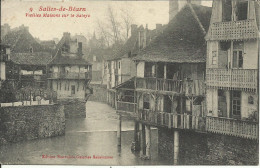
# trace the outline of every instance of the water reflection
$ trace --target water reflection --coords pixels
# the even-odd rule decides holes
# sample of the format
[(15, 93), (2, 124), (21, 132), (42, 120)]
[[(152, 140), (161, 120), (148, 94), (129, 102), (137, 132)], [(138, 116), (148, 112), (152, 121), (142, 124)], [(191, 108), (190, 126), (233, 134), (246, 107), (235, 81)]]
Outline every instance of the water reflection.
[[(122, 121), (122, 141), (121, 148), (118, 148), (117, 144), (116, 127), (117, 121), (116, 123), (117, 118), (115, 110), (104, 104), (93, 102), (87, 102), (87, 119), (71, 119), (66, 121), (66, 135), (52, 138), (28, 141), (5, 145), (0, 147), (0, 162), (4, 164), (62, 164), (85, 165), (131, 165), (172, 164), (169, 162), (158, 158), (157, 139), (157, 130), (152, 130), (152, 144), (151, 148), (152, 158), (151, 160), (141, 160), (138, 153), (131, 153), (131, 146), (134, 136), (134, 123), (131, 121)], [(100, 159), (100, 157), (108, 157), (104, 158)]]

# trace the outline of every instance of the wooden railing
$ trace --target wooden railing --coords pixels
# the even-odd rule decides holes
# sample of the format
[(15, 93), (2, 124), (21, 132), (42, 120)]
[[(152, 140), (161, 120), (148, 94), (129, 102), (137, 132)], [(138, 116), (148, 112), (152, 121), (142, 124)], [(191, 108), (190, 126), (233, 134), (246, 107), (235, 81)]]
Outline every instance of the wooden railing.
[(117, 111), (131, 112), (134, 113), (135, 112), (136, 104), (137, 103), (127, 102), (117, 101)]
[(231, 40), (246, 39), (259, 38), (258, 30), (257, 25), (255, 20), (241, 20), (243, 21), (238, 21), (222, 22), (214, 23), (210, 26), (209, 33), (207, 39), (212, 40)]
[(208, 132), (217, 133), (234, 136), (253, 139), (258, 139), (258, 133), (259, 135), (258, 126), (258, 122), (247, 121), (231, 119), (226, 118), (212, 117), (207, 117), (206, 120), (206, 131)]
[(161, 91), (168, 91), (180, 93), (183, 93), (187, 95), (192, 95), (190, 94), (197, 95), (204, 95), (205, 91), (205, 85), (204, 81), (200, 80), (183, 80), (185, 81), (180, 80), (176, 80), (157, 78), (149, 78), (145, 77), (147, 78), (136, 78), (136, 88), (139, 89), (147, 89)]
[(257, 70), (255, 69), (210, 69), (210, 68), (206, 70), (206, 82), (208, 87), (228, 88), (230, 89), (237, 88), (248, 91), (253, 91), (257, 89)]
[(54, 73), (49, 73), (49, 78), (57, 78), (72, 79), (91, 79), (91, 72), (66, 72), (63, 73), (59, 72), (52, 72)]
[(139, 110), (137, 115), (139, 120), (156, 126), (164, 126), (170, 128), (187, 129), (191, 129), (201, 131), (205, 131), (205, 117), (195, 116), (184, 114), (175, 114), (163, 112), (154, 112), (150, 110)]
[(204, 117), (192, 115), (184, 114), (175, 114), (163, 112), (156, 112), (149, 110), (138, 110), (137, 115), (138, 120), (142, 122), (156, 126), (161, 126), (170, 128), (181, 129), (187, 129), (202, 132), (208, 132), (221, 134), (240, 137), (245, 138), (254, 139), (258, 139), (258, 122), (240, 120), (224, 118), (214, 117)]
[(31, 75), (21, 75), (21, 80), (34, 80), (38, 81), (42, 80), (42, 81), (46, 80), (46, 74), (39, 75), (33, 74), (29, 74)]

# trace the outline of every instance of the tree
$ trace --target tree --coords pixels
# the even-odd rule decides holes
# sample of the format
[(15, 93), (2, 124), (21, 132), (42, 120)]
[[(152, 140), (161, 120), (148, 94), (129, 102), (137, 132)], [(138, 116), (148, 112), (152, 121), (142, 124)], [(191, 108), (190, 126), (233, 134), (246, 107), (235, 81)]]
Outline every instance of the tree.
[(109, 23), (111, 27), (113, 36), (114, 43), (116, 44), (120, 42), (121, 41), (120, 34), (120, 28), (121, 26), (119, 20), (116, 16), (116, 12), (114, 11), (110, 5), (109, 5), (107, 10), (108, 12), (108, 17)]
[(105, 43), (107, 46), (108, 48), (110, 45), (111, 38), (112, 36), (110, 32), (109, 34), (109, 31), (104, 28), (108, 26), (104, 25), (104, 23), (102, 24), (100, 20), (97, 20), (98, 30), (101, 36), (101, 40), (103, 38), (105, 42)]
[(132, 24), (134, 19), (133, 18), (133, 11), (132, 11), (130, 6), (129, 5), (128, 3), (127, 6), (121, 9), (121, 14), (123, 21), (124, 28), (126, 32), (126, 36), (125, 39), (127, 40), (129, 37), (129, 33), (131, 29), (131, 24)]

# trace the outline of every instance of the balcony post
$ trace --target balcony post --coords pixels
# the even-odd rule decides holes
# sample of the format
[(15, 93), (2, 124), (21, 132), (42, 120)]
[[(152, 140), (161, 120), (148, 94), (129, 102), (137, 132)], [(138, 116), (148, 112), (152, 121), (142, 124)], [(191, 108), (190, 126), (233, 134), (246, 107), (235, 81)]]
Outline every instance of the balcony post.
[(140, 135), (139, 124), (136, 120), (135, 122), (134, 135), (134, 149), (132, 150), (136, 151), (140, 151)]
[(145, 135), (146, 139), (145, 137), (146, 141), (146, 158), (149, 159), (151, 158), (151, 153), (150, 149), (151, 145), (151, 130), (149, 125), (146, 125), (145, 127), (146, 137)]
[(179, 148), (179, 131), (175, 130), (174, 133), (174, 165), (177, 165), (178, 163)]
[(117, 145), (120, 146), (121, 146), (121, 115), (118, 115), (118, 119), (117, 132)]
[(141, 154), (140, 152), (141, 156), (142, 157), (146, 155), (146, 140), (145, 136), (146, 138), (145, 133), (145, 126), (146, 125), (142, 124), (141, 123), (142, 127), (141, 142)]

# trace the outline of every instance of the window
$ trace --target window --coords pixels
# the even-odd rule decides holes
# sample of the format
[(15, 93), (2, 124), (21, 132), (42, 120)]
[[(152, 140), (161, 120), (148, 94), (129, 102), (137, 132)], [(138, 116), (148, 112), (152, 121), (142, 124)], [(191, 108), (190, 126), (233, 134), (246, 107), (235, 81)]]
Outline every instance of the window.
[(231, 21), (232, 11), (232, 4), (231, 0), (223, 0), (222, 3), (222, 20), (223, 22), (227, 21)]
[(61, 89), (61, 81), (60, 83), (60, 91)]
[(74, 95), (75, 93), (75, 85), (71, 85), (71, 94)]
[(236, 12), (237, 20), (247, 20), (248, 6), (248, 1), (243, 2), (239, 2), (238, 0), (237, 4), (237, 8)]
[(78, 42), (78, 53), (81, 54), (82, 54), (82, 42)]
[(230, 49), (231, 45), (231, 42), (230, 41), (224, 42), (226, 41), (222, 42), (221, 40), (220, 45), (220, 47), (222, 51), (228, 51), (226, 50)]
[(120, 69), (120, 60), (118, 63), (118, 69)]
[(248, 104), (254, 104), (254, 100), (253, 96), (249, 96), (248, 99)]
[(150, 101), (149, 103), (150, 99), (150, 95), (146, 94), (144, 94), (143, 99), (143, 109), (150, 109)]
[(212, 65), (217, 65), (217, 51), (212, 51)]
[(66, 44), (65, 43), (62, 47), (62, 51), (65, 52), (69, 52), (69, 46)]
[(242, 51), (233, 51), (233, 68), (242, 68), (243, 66), (243, 55)]
[(231, 97), (232, 101), (231, 100), (232, 106), (231, 105), (232, 110), (232, 114), (235, 118), (237, 117), (239, 118), (241, 114), (241, 91), (232, 91)]
[(234, 42), (233, 47), (233, 55), (232, 64), (232, 68), (243, 68), (243, 43), (241, 42)]

